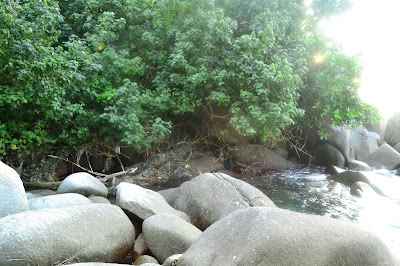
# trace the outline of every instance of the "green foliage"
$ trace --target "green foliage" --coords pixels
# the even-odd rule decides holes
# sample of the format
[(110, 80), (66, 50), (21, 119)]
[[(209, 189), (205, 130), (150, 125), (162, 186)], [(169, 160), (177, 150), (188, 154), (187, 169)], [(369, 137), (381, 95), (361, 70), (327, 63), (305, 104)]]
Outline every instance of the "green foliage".
[[(230, 113), (232, 125), (243, 134), (256, 136), (264, 140), (278, 136), (288, 127), (314, 124), (319, 126), (328, 121), (337, 124), (356, 124), (366, 118), (373, 117), (375, 112), (358, 98), (354, 79), (360, 75), (357, 59), (346, 57), (337, 50), (324, 48), (325, 40), (318, 35), (313, 17), (307, 16), (303, 1), (269, 0), (244, 1), (240, 0), (68, 0), (52, 1), (36, 0), (15, 2), (0, 0), (0, 123), (0, 156), (7, 156), (11, 153), (22, 155), (36, 146), (51, 148), (58, 145), (77, 145), (90, 141), (118, 142), (141, 149), (168, 135), (172, 126), (169, 118), (191, 112), (204, 105), (220, 105)], [(323, 1), (316, 1), (318, 17), (332, 12), (325, 11)], [(320, 64), (314, 64), (313, 58), (318, 52), (326, 59)], [(326, 10), (333, 10), (328, 3)]]

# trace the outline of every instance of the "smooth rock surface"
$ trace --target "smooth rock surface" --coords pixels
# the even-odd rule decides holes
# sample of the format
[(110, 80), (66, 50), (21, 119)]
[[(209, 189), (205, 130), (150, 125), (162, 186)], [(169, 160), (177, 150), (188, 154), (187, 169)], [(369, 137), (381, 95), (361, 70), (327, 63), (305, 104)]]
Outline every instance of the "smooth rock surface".
[(149, 217), (156, 214), (166, 213), (170, 213), (178, 216), (182, 218), (187, 221), (189, 221), (188, 216), (184, 213), (175, 209), (169, 205), (165, 199), (158, 193), (154, 191), (140, 187), (140, 186), (123, 182), (118, 185), (116, 195), (116, 204), (126, 211), (131, 213), (144, 220)]
[(24, 212), (8, 216), (0, 219), (0, 265), (30, 265), (27, 261), (32, 260), (35, 265), (50, 265), (70, 259), (70, 262), (118, 262), (123, 259), (132, 248), (135, 233), (133, 225), (121, 208), (107, 204), (90, 204), (56, 209), (44, 209)]
[(202, 231), (201, 231), (191, 224), (172, 214), (165, 213), (161, 214), (155, 215), (144, 220), (142, 228), (145, 240), (150, 249), (151, 253), (156, 257), (159, 262), (163, 262), (172, 255), (185, 252), (196, 239), (201, 235)]
[(253, 173), (261, 173), (270, 170), (275, 169), (279, 170), (284, 169), (292, 169), (297, 167), (297, 164), (286, 160), (265, 146), (261, 145), (253, 144), (244, 144), (235, 147), (231, 151), (231, 153), (234, 158), (236, 163), (244, 166), (244, 170), (249, 170)]
[(78, 172), (80, 173), (75, 173), (68, 176), (63, 180), (59, 187), (57, 191), (58, 194), (67, 193), (76, 193), (81, 194), (87, 197), (91, 195), (98, 196), (107, 197), (108, 193), (108, 189), (102, 182), (91, 175), (85, 172)]
[(109, 202), (111, 201), (106, 198), (99, 196), (94, 196), (92, 195), (87, 198), (93, 203), (112, 204)]
[(132, 255), (134, 261), (135, 260), (140, 256), (150, 254), (150, 250), (144, 238), (143, 233), (140, 233), (136, 240), (134, 242), (133, 251)]
[(23, 212), (28, 210), (28, 202), (25, 190), (21, 179), (16, 171), (2, 162), (0, 160), (0, 218), (13, 214)]
[(28, 200), (29, 208), (31, 210), (50, 208), (60, 208), (73, 206), (77, 205), (92, 204), (92, 201), (91, 201), (83, 195), (75, 193), (66, 193), (64, 194), (59, 194), (41, 197)]
[(351, 160), (349, 163), (349, 167), (348, 165), (349, 170), (358, 171), (372, 171), (372, 169), (369, 165), (364, 162), (356, 160)]
[(249, 208), (234, 212), (209, 227), (191, 246), (178, 261), (178, 266), (207, 266), (258, 265), (327, 266), (360, 265), (393, 266), (398, 264), (396, 260), (387, 247), (377, 236), (354, 224), (326, 217), (298, 213), (276, 208)]
[(162, 265), (163, 266), (176, 266), (180, 257), (183, 255), (181, 254), (174, 254), (176, 255), (172, 255), (166, 259)]
[(339, 150), (345, 159), (345, 164), (346, 164), (350, 161), (351, 157), (350, 158), (351, 142), (351, 136), (350, 132), (342, 128), (335, 126), (328, 125), (326, 128), (328, 135), (327, 142), (335, 148)]
[(398, 152), (393, 148), (387, 144), (385, 143), (367, 157), (364, 161), (369, 165), (376, 168), (381, 168), (383, 167), (389, 170), (391, 170), (396, 169), (399, 165), (400, 167), (400, 153)]
[(356, 128), (352, 134), (351, 137), (351, 145), (354, 149), (355, 155), (356, 160), (363, 161), (373, 152), (378, 149), (378, 144), (376, 138), (367, 130), (363, 128)]
[(28, 200), (40, 197), (48, 196), (52, 195), (56, 195), (56, 191), (51, 190), (47, 189), (36, 189), (38, 190), (33, 190), (26, 192), (27, 198)]
[(189, 215), (191, 222), (200, 229), (203, 230), (212, 224), (230, 213), (240, 209), (257, 206), (264, 207), (275, 207), (275, 204), (260, 190), (245, 182), (222, 173), (205, 173), (189, 181), (183, 183), (180, 187), (159, 191), (173, 207)]
[(398, 143), (400, 142), (400, 112), (395, 114), (388, 120), (384, 136), (384, 140), (391, 146), (393, 147)]
[(148, 255), (144, 255), (142, 256), (141, 256), (134, 261), (132, 265), (141, 265), (147, 263), (153, 263), (158, 264), (157, 258), (156, 260), (154, 257)]

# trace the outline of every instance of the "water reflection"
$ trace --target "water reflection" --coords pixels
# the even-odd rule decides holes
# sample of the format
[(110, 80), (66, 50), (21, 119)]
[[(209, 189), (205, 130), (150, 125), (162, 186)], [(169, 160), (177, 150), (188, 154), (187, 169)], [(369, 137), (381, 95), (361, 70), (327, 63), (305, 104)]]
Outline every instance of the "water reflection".
[[(304, 213), (316, 214), (355, 222), (380, 236), (387, 244), (395, 255), (400, 259), (400, 204), (394, 200), (376, 194), (365, 198), (358, 198), (350, 194), (350, 188), (342, 184), (326, 179), (328, 175), (324, 168), (314, 167), (300, 169), (281, 171), (271, 171), (262, 176), (255, 176), (245, 180), (249, 183), (257, 187), (273, 200), (278, 207)], [(393, 176), (393, 178), (400, 180), (399, 176)]]

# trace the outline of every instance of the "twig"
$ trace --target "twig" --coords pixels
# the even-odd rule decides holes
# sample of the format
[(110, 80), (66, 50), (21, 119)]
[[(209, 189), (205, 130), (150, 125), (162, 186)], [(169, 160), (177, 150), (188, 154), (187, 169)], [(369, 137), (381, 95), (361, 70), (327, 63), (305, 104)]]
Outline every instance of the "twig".
[(48, 157), (56, 159), (60, 159), (70, 163), (87, 172), (94, 175), (99, 176), (105, 177), (109, 175), (107, 175), (102, 173), (95, 172), (87, 169), (83, 167), (78, 164), (67, 159), (52, 155), (48, 155)]
[(112, 178), (127, 174), (132, 174), (136, 172), (138, 168), (134, 168), (127, 170), (104, 176), (103, 178), (99, 179), (101, 182), (105, 182)]

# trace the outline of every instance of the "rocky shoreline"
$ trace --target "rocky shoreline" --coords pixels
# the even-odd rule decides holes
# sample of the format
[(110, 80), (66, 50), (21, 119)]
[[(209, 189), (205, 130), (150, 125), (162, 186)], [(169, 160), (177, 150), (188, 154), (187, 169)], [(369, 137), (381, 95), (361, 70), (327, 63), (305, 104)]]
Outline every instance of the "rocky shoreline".
[(261, 191), (245, 182), (222, 173), (204, 173), (177, 187), (157, 192), (124, 181), (117, 186), (115, 205), (107, 202), (107, 187), (94, 177), (86, 173), (75, 173), (65, 179), (55, 193), (47, 190), (25, 192), (17, 172), (0, 162), (0, 186), (1, 190), (0, 221), (0, 265), (111, 265), (115, 263), (142, 265), (319, 265), (397, 265), (397, 261), (383, 242), (375, 235), (351, 223), (321, 216), (298, 213), (280, 209)]

